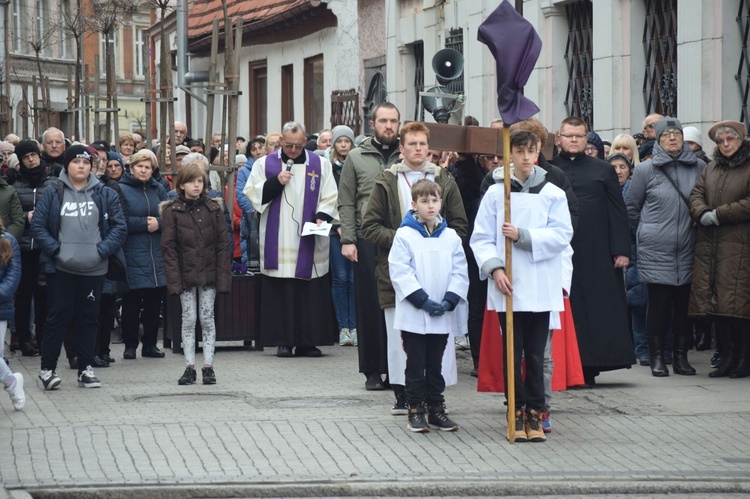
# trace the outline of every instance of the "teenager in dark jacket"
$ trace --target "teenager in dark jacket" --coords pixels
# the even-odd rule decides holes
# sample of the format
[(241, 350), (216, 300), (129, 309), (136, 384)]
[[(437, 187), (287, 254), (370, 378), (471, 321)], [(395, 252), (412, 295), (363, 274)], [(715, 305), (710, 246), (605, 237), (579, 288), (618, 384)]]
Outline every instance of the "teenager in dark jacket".
[(47, 277), (49, 306), (43, 350), (40, 378), (46, 390), (53, 390), (62, 382), (55, 372), (68, 322), (75, 317), (76, 344), (78, 363), (78, 385), (85, 388), (97, 388), (102, 385), (93, 373), (93, 364), (97, 335), (99, 306), (104, 279), (110, 268), (110, 256), (123, 265), (124, 259), (120, 249), (127, 235), (125, 221), (119, 199), (115, 192), (101, 184), (92, 172), (92, 156), (85, 145), (76, 144), (66, 149), (61, 177), (45, 191), (39, 202), (32, 223), (31, 232), (41, 248), (40, 264)]
[(161, 242), (162, 222), (159, 212), (159, 204), (168, 199), (166, 189), (151, 176), (157, 168), (156, 156), (149, 150), (145, 149), (138, 152), (131, 157), (130, 171), (124, 173), (120, 181), (121, 194), (128, 214), (127, 224), (128, 235), (123, 248), (127, 265), (127, 278), (129, 290), (123, 297), (122, 316), (123, 341), (125, 344), (124, 359), (135, 359), (139, 338), (139, 316), (143, 323), (142, 357), (162, 358), (165, 354), (156, 347), (160, 311), (166, 282), (162, 261)]

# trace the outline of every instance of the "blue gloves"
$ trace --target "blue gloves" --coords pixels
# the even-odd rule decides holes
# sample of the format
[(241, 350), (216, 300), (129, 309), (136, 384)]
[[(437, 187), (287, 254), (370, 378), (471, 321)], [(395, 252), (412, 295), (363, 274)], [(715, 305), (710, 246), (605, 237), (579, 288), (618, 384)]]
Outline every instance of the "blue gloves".
[(428, 299), (424, 301), (420, 308), (427, 312), (432, 317), (442, 316), (445, 312), (445, 307), (441, 304), (428, 298)]

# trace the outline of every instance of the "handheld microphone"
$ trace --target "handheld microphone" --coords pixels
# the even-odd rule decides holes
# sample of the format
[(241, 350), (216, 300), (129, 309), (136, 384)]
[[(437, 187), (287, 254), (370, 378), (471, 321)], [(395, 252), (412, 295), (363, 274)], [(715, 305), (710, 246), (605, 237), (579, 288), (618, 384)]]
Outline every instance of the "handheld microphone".
[(288, 159), (286, 163), (286, 171), (289, 172), (291, 171), (293, 164), (294, 166), (294, 162), (292, 159)]

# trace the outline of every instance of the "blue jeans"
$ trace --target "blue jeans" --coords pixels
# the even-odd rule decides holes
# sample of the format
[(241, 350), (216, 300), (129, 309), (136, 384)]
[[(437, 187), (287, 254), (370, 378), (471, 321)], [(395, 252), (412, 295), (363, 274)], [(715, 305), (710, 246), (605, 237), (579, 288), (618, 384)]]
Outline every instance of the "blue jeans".
[(354, 295), (354, 278), (353, 263), (341, 254), (341, 243), (339, 235), (332, 231), (330, 238), (330, 264), (332, 287), (332, 295), (334, 308), (339, 329), (347, 328), (352, 329), (356, 328), (356, 324)]
[(647, 341), (646, 322), (646, 307), (637, 306), (639, 307), (631, 307), (631, 320), (635, 354), (637, 359), (649, 359), (649, 350)]

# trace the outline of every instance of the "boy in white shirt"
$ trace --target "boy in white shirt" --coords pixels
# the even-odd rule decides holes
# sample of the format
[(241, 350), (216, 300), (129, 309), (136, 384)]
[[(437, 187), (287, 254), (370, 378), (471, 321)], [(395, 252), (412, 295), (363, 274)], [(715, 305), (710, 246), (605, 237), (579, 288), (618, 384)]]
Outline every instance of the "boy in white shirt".
[[(511, 223), (504, 223), (504, 186), (501, 182), (490, 187), (483, 198), (478, 211), (470, 244), (475, 255), (482, 279), (491, 278), (488, 283), (488, 309), (498, 311), (501, 328), (505, 327), (506, 296), (513, 296), (513, 305), (516, 409), (515, 420), (515, 441), (541, 442), (546, 440), (540, 419), (545, 407), (543, 368), (544, 351), (550, 324), (550, 312), (563, 311), (562, 254), (569, 244), (573, 234), (570, 214), (564, 191), (545, 180), (546, 171), (535, 165), (538, 158), (537, 139), (531, 132), (520, 131), (511, 134)], [(512, 284), (505, 273), (505, 238), (512, 239)], [(526, 362), (526, 378), (522, 380), (521, 361), (524, 357)], [(507, 377), (505, 391), (507, 395)]]
[(406, 356), (405, 389), (409, 410), (407, 428), (413, 432), (428, 432), (431, 425), (442, 431), (455, 431), (459, 426), (446, 416), (443, 395), (445, 383), (442, 373), (442, 359), (449, 337), (465, 333), (467, 325), (468, 268), (460, 237), (446, 223), (439, 214), (441, 206), (441, 187), (431, 180), (419, 180), (412, 188), (412, 210), (405, 217), (395, 236), (388, 260), (390, 277), (396, 293), (394, 328), (400, 331)]

